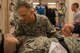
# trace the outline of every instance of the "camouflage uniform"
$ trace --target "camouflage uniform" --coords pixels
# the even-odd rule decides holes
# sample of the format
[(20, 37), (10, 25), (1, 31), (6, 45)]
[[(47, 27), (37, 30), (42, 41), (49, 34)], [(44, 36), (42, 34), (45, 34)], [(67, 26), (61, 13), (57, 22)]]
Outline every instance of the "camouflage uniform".
[[(48, 38), (47, 35), (50, 35), (48, 36), (53, 35), (51, 34), (57, 31), (51, 26), (51, 25), (49, 21), (45, 16), (39, 15), (35, 15), (36, 19), (36, 22), (32, 25), (27, 24), (19, 20), (19, 22), (17, 22), (16, 30), (15, 30), (14, 34), (22, 44), (18, 52), (19, 53), (48, 53), (50, 45), (52, 41), (58, 42), (59, 41), (55, 38)], [(80, 40), (72, 38), (64, 38), (65, 41), (68, 47), (71, 52), (72, 53), (80, 53), (80, 41), (79, 43)], [(53, 36), (57, 36), (58, 37), (55, 33)]]
[(21, 36), (25, 35), (24, 36), (32, 38), (30, 37), (37, 37), (42, 35), (43, 36), (47, 36), (47, 32), (49, 34), (55, 32), (56, 30), (57, 29), (53, 28), (48, 19), (48, 18), (42, 15), (35, 14), (37, 15), (35, 15), (36, 18), (36, 22), (33, 24), (27, 24), (21, 21), (22, 20), (17, 21), (16, 29), (14, 33), (15, 36)]
[(64, 38), (65, 42), (67, 45), (71, 53), (80, 53), (80, 38), (76, 38), (71, 37), (67, 38)]
[(13, 33), (16, 37), (22, 44), (23, 41), (23, 43), (18, 53), (47, 53), (49, 48), (49, 46), (52, 40), (57, 41), (59, 41), (55, 38), (50, 39), (48, 37), (47, 39), (47, 34), (49, 36), (53, 34), (51, 33), (54, 33), (56, 31), (55, 28), (53, 28), (48, 19), (48, 18), (42, 15), (35, 14), (37, 15), (35, 15), (36, 19), (36, 22), (35, 23), (30, 25), (31, 24), (27, 24), (21, 21), (22, 20), (17, 21), (17, 25), (14, 33)]

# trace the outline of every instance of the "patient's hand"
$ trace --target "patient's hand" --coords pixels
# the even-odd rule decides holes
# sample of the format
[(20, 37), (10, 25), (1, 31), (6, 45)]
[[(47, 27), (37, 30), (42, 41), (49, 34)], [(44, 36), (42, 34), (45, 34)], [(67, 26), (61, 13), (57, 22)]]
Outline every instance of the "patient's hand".
[(4, 45), (4, 53), (14, 53), (16, 50), (16, 44), (20, 43), (19, 42), (12, 34), (8, 34), (5, 36)]
[(62, 33), (67, 37), (72, 36), (72, 31), (74, 30), (74, 26), (71, 24), (68, 24), (64, 25), (62, 29)]

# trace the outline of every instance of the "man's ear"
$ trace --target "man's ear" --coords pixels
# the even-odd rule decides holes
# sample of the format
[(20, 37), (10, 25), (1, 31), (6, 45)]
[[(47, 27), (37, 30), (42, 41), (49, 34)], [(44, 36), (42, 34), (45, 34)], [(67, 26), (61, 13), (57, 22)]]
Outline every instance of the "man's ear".
[(35, 13), (32, 9), (31, 14), (35, 14)]

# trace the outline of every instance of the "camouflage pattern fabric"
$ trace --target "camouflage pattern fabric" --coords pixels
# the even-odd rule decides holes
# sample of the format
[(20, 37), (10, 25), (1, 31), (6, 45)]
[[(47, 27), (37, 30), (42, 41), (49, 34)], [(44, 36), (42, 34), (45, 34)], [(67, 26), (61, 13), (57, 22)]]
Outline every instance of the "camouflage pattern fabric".
[[(56, 32), (55, 28), (53, 27), (52, 26), (49, 21), (45, 16), (39, 15), (35, 15), (36, 19), (36, 23), (35, 23), (31, 25), (27, 24), (23, 22), (22, 23), (20, 19), (19, 22), (15, 22), (17, 23), (15, 32), (13, 33), (20, 42), (20, 43), (24, 42), (23, 43), (20, 48), (18, 52), (19, 53), (48, 53), (50, 44), (53, 40), (54, 41), (58, 42), (58, 40), (54, 38), (47, 38), (47, 35), (52, 35), (52, 33)], [(69, 37), (71, 38), (64, 38), (67, 45), (71, 52), (72, 53), (80, 53), (80, 40), (76, 39)], [(60, 37), (55, 34), (52, 36), (55, 36)]]
[(71, 52), (72, 53), (80, 53), (80, 38), (76, 39), (77, 38), (68, 37), (70, 38), (64, 38), (66, 43), (68, 47)]
[(53, 28), (48, 19), (46, 16), (40, 15), (36, 14), (38, 15), (35, 15), (36, 19), (36, 22), (35, 23), (30, 25), (31, 24), (27, 24), (21, 21), (22, 20), (17, 21), (15, 32), (13, 34), (16, 36), (22, 36), (31, 37), (35, 37), (43, 35), (43, 36), (47, 36), (47, 34), (50, 34), (50, 36), (52, 32), (53, 34), (56, 30), (57, 29)]
[[(22, 47), (20, 48), (18, 53), (48, 53), (49, 52), (49, 48), (51, 44), (51, 42), (57, 42), (59, 41), (55, 38), (49, 38), (41, 36), (40, 37), (36, 37), (32, 39), (26, 40), (26, 41)], [(80, 53), (80, 39), (76, 39), (71, 37), (69, 38), (64, 38), (65, 41), (71, 53)]]
[[(41, 41), (39, 41), (39, 44), (42, 41), (42, 43), (41, 46), (38, 47), (44, 46), (45, 43), (46, 43), (48, 38), (47, 39), (45, 37), (47, 37), (47, 35), (51, 36), (52, 35), (55, 36), (53, 34), (56, 31), (56, 29), (52, 27), (52, 25), (50, 23), (47, 17), (42, 15), (35, 14), (35, 17), (36, 17), (36, 22), (33, 24), (30, 25), (30, 24), (27, 24), (21, 21), (21, 19), (20, 20), (16, 22), (16, 28), (13, 34), (16, 36), (17, 39), (20, 41), (20, 43), (22, 46), (27, 44), (29, 45), (29, 44), (32, 44), (37, 41), (38, 42), (38, 40), (37, 40), (38, 38), (40, 39), (39, 37), (42, 36), (43, 37)], [(31, 46), (29, 46), (32, 47), (33, 49), (35, 49), (34, 47)], [(19, 51), (22, 51), (22, 49), (19, 50)], [(42, 40), (45, 40), (45, 41), (42, 41)], [(47, 43), (47, 44), (50, 44), (50, 43)], [(25, 51), (25, 48), (23, 47)], [(28, 42), (30, 42), (28, 43)], [(57, 40), (57, 39), (56, 39)], [(51, 42), (51, 41), (50, 42)], [(26, 43), (25, 42), (26, 42)], [(38, 44), (37, 45), (38, 45)], [(33, 45), (34, 46), (34, 45)], [(25, 46), (26, 47), (26, 46)], [(38, 48), (37, 49), (38, 49)], [(37, 51), (37, 50), (36, 50)], [(24, 52), (23, 53), (24, 53)]]
[(21, 47), (18, 53), (48, 53), (49, 52), (49, 48), (52, 41), (58, 42), (57, 39), (53, 38), (52, 39), (45, 37), (39, 36), (41, 37), (37, 37), (26, 41), (24, 45)]

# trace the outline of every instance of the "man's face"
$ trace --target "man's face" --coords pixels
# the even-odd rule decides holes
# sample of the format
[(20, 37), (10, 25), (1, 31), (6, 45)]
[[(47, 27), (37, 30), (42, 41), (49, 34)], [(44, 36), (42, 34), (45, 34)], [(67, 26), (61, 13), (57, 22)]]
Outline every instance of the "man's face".
[(75, 5), (72, 5), (71, 8), (72, 11), (75, 11), (76, 7)]
[(31, 10), (26, 8), (27, 7), (22, 6), (24, 7), (20, 7), (18, 11), (19, 16), (21, 17), (23, 21), (27, 23), (31, 22), (32, 16)]
[(42, 0), (39, 0), (39, 3), (42, 4)]

